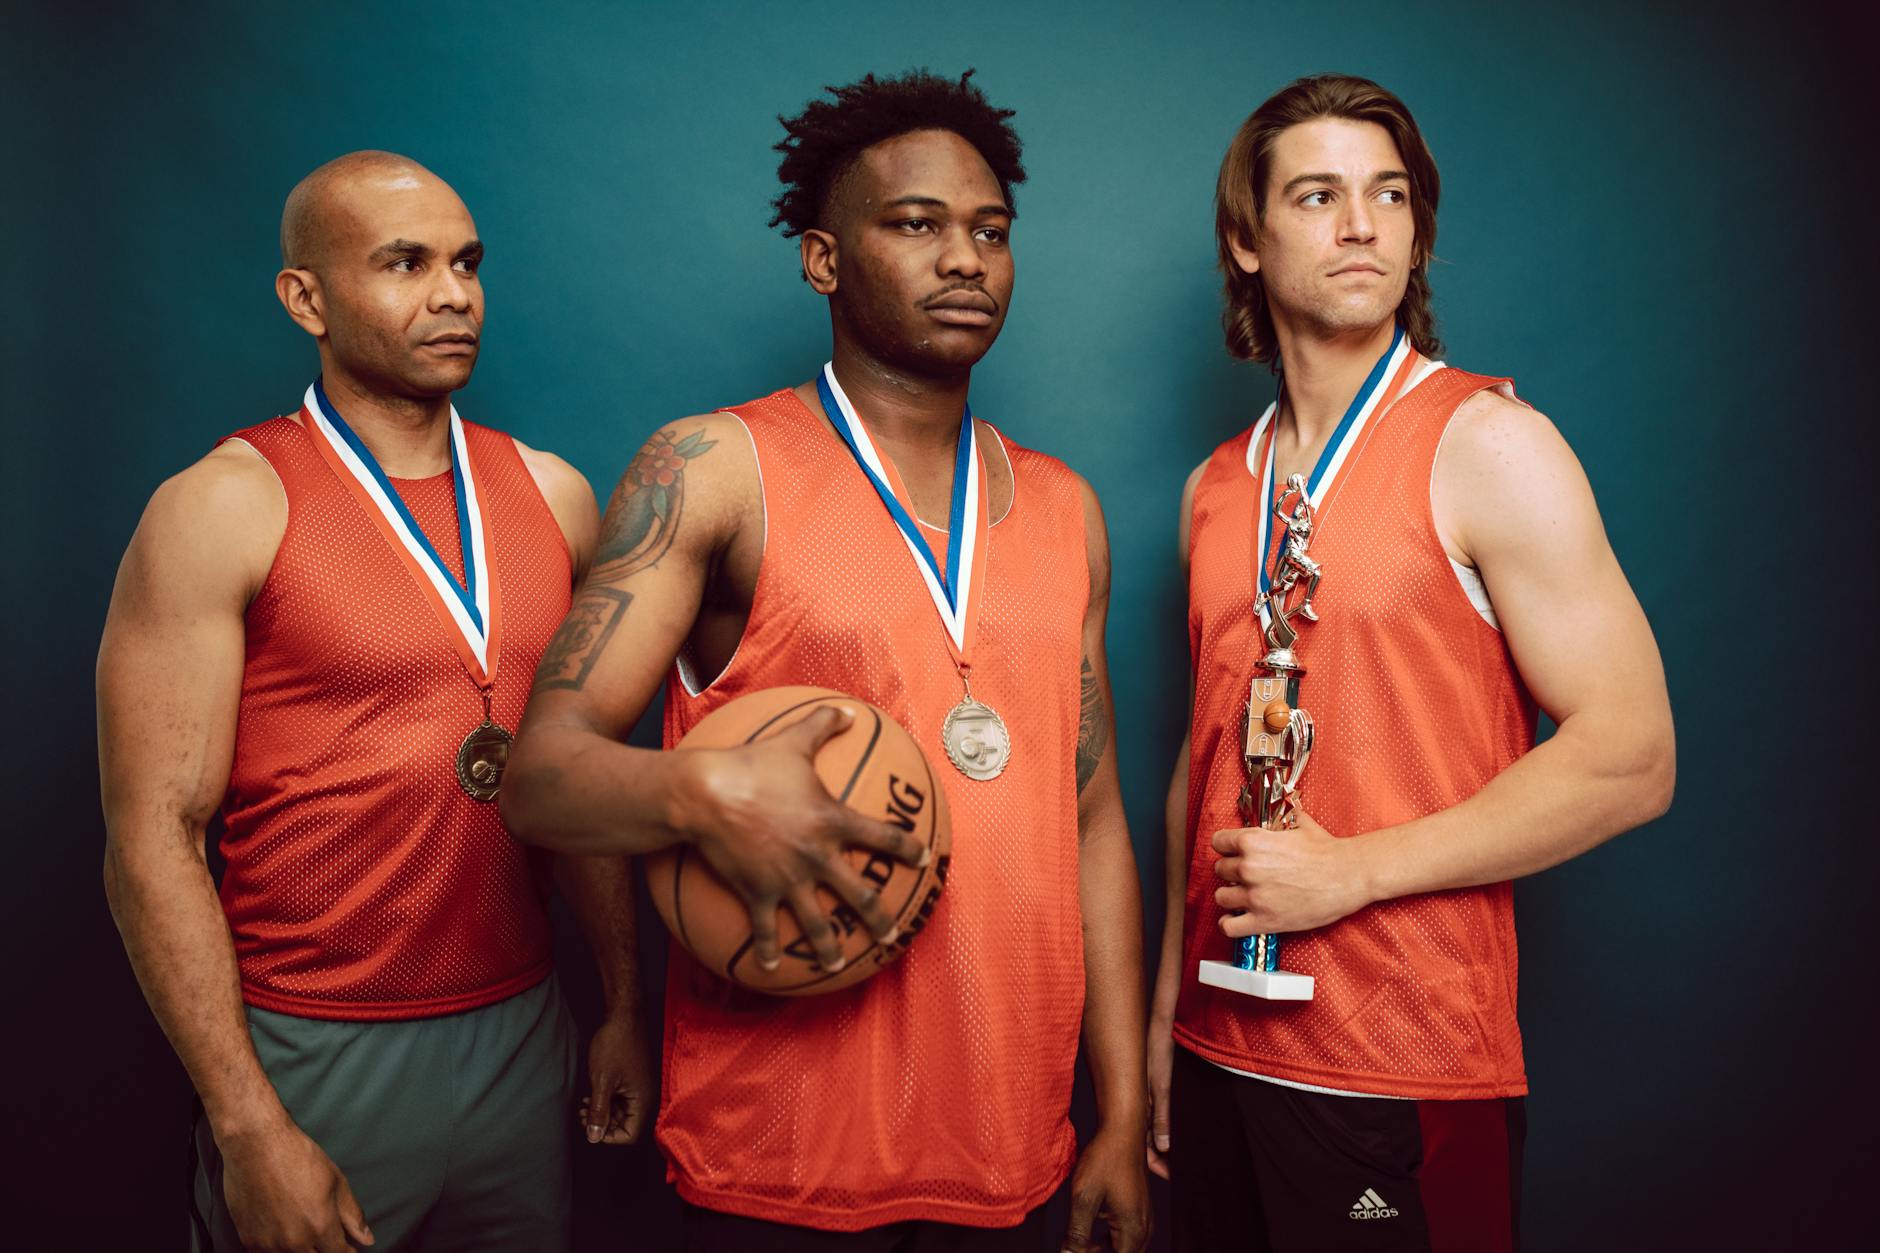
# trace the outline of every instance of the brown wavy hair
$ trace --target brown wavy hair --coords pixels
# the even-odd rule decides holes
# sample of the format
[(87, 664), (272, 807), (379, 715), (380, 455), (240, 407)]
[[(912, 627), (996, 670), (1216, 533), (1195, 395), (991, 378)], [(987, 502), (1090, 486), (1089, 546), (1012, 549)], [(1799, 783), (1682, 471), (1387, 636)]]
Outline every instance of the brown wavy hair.
[(1267, 100), (1240, 126), (1223, 159), (1216, 191), (1216, 230), (1219, 266), (1224, 277), (1223, 325), (1228, 350), (1235, 358), (1275, 365), (1280, 350), (1259, 274), (1240, 270), (1231, 248), (1258, 244), (1274, 143), (1281, 131), (1324, 116), (1376, 123), (1391, 134), (1409, 178), (1415, 240), (1411, 276), (1396, 315), (1415, 348), (1427, 358), (1441, 357), (1427, 269), (1434, 250), (1440, 183), (1436, 164), (1408, 108), (1392, 93), (1370, 80), (1341, 74), (1321, 74), (1298, 79)]

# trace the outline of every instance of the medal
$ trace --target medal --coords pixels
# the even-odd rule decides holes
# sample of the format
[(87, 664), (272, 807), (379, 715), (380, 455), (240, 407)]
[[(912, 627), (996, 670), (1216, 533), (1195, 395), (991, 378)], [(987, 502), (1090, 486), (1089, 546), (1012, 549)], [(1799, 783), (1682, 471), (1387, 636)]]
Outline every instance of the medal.
[(514, 737), (507, 729), (491, 720), (489, 710), (490, 692), (484, 694), (485, 714), (483, 722), (468, 733), (457, 751), (455, 764), (458, 782), (465, 792), (475, 800), (488, 802), (498, 795)]
[(360, 504), (410, 572), (435, 613), (483, 699), (484, 717), (463, 740), (455, 756), (456, 777), (466, 794), (485, 803), (497, 797), (513, 736), (489, 716), (500, 643), (500, 600), (489, 549), (488, 524), (460, 417), (453, 406), (450, 411), (449, 442), (465, 581), (459, 584), (394, 488), (373, 454), (332, 405), (317, 378), (303, 399), (302, 423), (323, 459)]
[(1011, 747), (1009, 733), (999, 713), (967, 694), (947, 715), (942, 726), (942, 739), (949, 761), (970, 778), (981, 781), (997, 777), (1003, 770), (1010, 756)]
[(997, 711), (972, 696), (970, 678), (980, 590), (983, 586), (989, 530), (985, 463), (969, 406), (963, 412), (957, 443), (944, 566), (919, 531), (912, 500), (893, 463), (880, 455), (835, 375), (832, 362), (825, 365), (816, 382), (825, 413), (887, 509), (910, 552), (942, 622), (951, 655), (966, 692), (963, 699), (947, 713), (940, 732), (948, 759), (967, 777), (982, 781), (998, 777), (1011, 757), (1010, 734)]

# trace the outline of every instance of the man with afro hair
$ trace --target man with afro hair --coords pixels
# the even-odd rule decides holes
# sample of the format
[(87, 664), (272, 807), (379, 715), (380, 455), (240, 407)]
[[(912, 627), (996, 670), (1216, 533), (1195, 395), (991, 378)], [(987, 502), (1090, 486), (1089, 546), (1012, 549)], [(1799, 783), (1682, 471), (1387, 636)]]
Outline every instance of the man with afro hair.
[[(665, 424), (644, 442), (611, 501), (593, 571), (541, 669), (505, 787), (505, 813), (520, 837), (574, 852), (619, 855), (690, 843), (746, 900), (759, 964), (801, 966), (806, 980), (841, 966), (838, 936), (865, 927), (885, 946), (904, 938), (841, 851), (852, 844), (915, 861), (915, 841), (837, 805), (816, 779), (810, 760), (845, 719), (829, 709), (778, 736), (729, 752), (654, 753), (623, 742), (664, 678), (668, 749), (708, 713), (749, 692), (796, 683), (838, 689), (882, 707), (920, 743), (950, 804), (953, 842), (944, 895), (905, 954), (864, 982), (821, 996), (767, 998), (732, 985), (676, 948), (668, 984), (660, 1142), (683, 1201), (688, 1249), (1087, 1249), (1103, 1222), (1116, 1249), (1141, 1250), (1149, 1224), (1137, 877), (1110, 745), (1113, 722), (1103, 639), (1110, 566), (1102, 513), (1088, 484), (1057, 460), (1014, 444), (967, 408), (970, 371), (998, 337), (1013, 295), (1013, 188), (1024, 179), (1018, 136), (973, 83), (918, 72), (839, 87), (786, 120), (774, 223), (798, 243), (802, 278), (828, 302), (832, 360), (808, 380), (753, 401)], [(1081, 1026), (1097, 1091), (1101, 1125), (1080, 1152), (1067, 1114)], [(779, 948), (778, 908), (793, 909), (810, 943)]]

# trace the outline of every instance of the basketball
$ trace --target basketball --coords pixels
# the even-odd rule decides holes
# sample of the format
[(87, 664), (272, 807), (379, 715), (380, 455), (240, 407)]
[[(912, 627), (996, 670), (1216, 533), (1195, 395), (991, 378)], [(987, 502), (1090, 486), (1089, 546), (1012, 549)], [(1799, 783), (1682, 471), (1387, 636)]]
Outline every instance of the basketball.
[(747, 906), (692, 847), (678, 844), (644, 859), (649, 893), (674, 938), (708, 969), (747, 989), (785, 996), (823, 994), (854, 985), (899, 958), (930, 918), (944, 887), (950, 851), (949, 815), (943, 786), (919, 746), (897, 722), (872, 704), (829, 689), (793, 686), (765, 689), (736, 699), (702, 719), (674, 749), (729, 748), (769, 738), (829, 705), (851, 711), (853, 722), (819, 749), (813, 764), (830, 795), (864, 815), (902, 827), (934, 853), (927, 866), (916, 868), (866, 848), (851, 847), (846, 854), (856, 871), (880, 891), (882, 907), (901, 929), (892, 945), (882, 946), (848, 904), (821, 885), (815, 891), (835, 927), (845, 965), (833, 974), (822, 967), (788, 905), (779, 908), (780, 967), (765, 972), (756, 961)]

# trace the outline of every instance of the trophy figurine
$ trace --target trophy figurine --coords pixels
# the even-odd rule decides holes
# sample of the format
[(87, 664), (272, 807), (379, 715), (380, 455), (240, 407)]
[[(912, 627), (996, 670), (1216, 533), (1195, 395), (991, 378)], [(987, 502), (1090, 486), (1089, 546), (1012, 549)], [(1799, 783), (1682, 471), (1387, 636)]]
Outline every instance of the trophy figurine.
[[(1268, 652), (1258, 663), (1251, 684), (1244, 725), (1244, 762), (1248, 779), (1238, 798), (1243, 821), (1252, 826), (1283, 828), (1295, 825), (1293, 795), (1313, 748), (1315, 725), (1298, 701), (1299, 680), (1307, 672), (1291, 649), (1299, 634), (1290, 619), (1319, 620), (1311, 602), (1321, 578), (1321, 567), (1307, 553), (1315, 517), (1303, 476), (1292, 475), (1273, 509), (1274, 516), (1286, 524), (1286, 535), (1254, 610), (1263, 621)], [(1312, 1000), (1314, 977), (1279, 969), (1280, 936), (1268, 934), (1236, 939), (1231, 961), (1200, 961), (1198, 975), (1201, 983), (1279, 1002)]]

